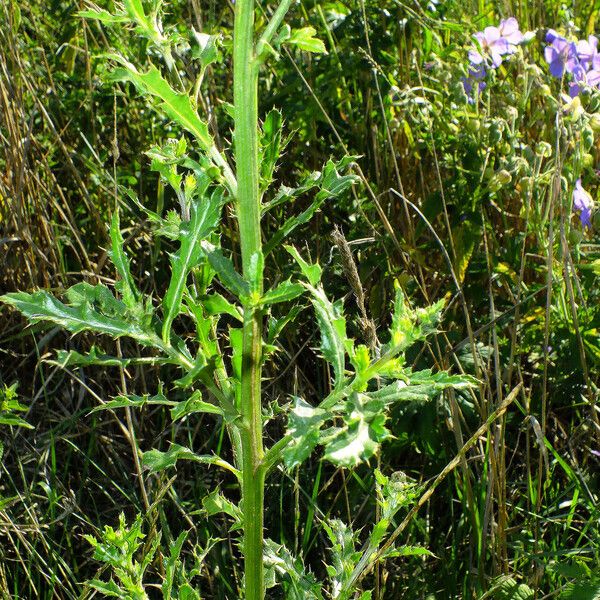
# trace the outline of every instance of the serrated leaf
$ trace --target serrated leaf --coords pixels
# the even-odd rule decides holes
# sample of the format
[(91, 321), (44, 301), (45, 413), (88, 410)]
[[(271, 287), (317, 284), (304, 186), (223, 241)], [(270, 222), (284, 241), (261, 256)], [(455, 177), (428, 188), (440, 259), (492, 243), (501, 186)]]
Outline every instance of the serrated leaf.
[(343, 522), (338, 519), (331, 519), (327, 522), (323, 521), (322, 525), (332, 545), (330, 549), (333, 564), (326, 566), (332, 580), (331, 593), (331, 597), (334, 599), (340, 598), (346, 584), (349, 580), (355, 567), (363, 554), (356, 551), (357, 534)]
[(140, 301), (140, 295), (135, 285), (130, 269), (130, 262), (124, 250), (124, 240), (120, 228), (119, 210), (115, 210), (112, 217), (110, 230), (111, 246), (110, 257), (116, 269), (120, 279), (115, 285), (116, 289), (120, 292), (123, 303), (131, 310), (138, 308)]
[(177, 444), (172, 444), (170, 448), (165, 452), (154, 449), (143, 453), (142, 460), (143, 467), (151, 472), (155, 473), (175, 466), (178, 460), (187, 460), (204, 464), (221, 466), (239, 476), (239, 472), (226, 462), (218, 457), (211, 455), (198, 455), (188, 448)]
[(123, 67), (114, 70), (111, 76), (114, 81), (128, 81), (134, 84), (141, 92), (157, 97), (161, 100), (160, 107), (169, 117), (183, 128), (193, 134), (205, 152), (214, 147), (214, 141), (209, 132), (207, 123), (200, 118), (192, 105), (190, 97), (184, 93), (176, 92), (162, 76), (159, 70), (154, 65), (145, 73), (140, 72), (130, 63), (121, 57), (113, 56)]
[(285, 449), (283, 455), (285, 466), (289, 469), (296, 467), (306, 460), (310, 455), (318, 443), (320, 427), (330, 416), (323, 410), (313, 407), (301, 398), (296, 397), (294, 405), (288, 416), (288, 424), (286, 435), (292, 436), (292, 441)]
[(92, 414), (104, 410), (112, 410), (120, 408), (142, 408), (147, 405), (157, 405), (174, 406), (178, 404), (177, 402), (169, 400), (161, 393), (151, 396), (147, 394), (142, 396), (134, 395), (120, 395), (109, 401), (91, 410), (88, 414)]
[(115, 24), (130, 22), (130, 17), (124, 13), (119, 13), (113, 14), (103, 9), (98, 8), (98, 9), (83, 10), (78, 12), (77, 16), (84, 18), (97, 20), (106, 24)]
[[(92, 331), (109, 335), (115, 338), (127, 336), (146, 346), (161, 346), (155, 333), (142, 323), (129, 321), (115, 315), (119, 310), (122, 315), (127, 311), (125, 305), (116, 300), (105, 286), (83, 286), (79, 284), (69, 289), (71, 305), (66, 305), (44, 290), (32, 293), (18, 292), (0, 296), (0, 300), (16, 308), (32, 322), (48, 321), (54, 323), (75, 334), (85, 331)], [(95, 306), (110, 312), (111, 317), (96, 310)]]
[(282, 126), (283, 120), (280, 110), (273, 109), (267, 114), (262, 127), (262, 133), (260, 143), (260, 158), (259, 162), (261, 171), (261, 192), (266, 190), (272, 182), (274, 172), (282, 150)]
[(181, 304), (189, 273), (197, 264), (202, 255), (200, 242), (210, 235), (218, 224), (224, 200), (221, 192), (218, 188), (209, 198), (201, 198), (192, 205), (190, 221), (182, 224), (180, 231), (180, 248), (171, 260), (172, 271), (169, 286), (163, 301), (164, 316), (162, 332), (163, 340), (169, 344), (172, 323), (181, 311)]
[(240, 530), (243, 526), (243, 514), (240, 508), (235, 504), (224, 497), (218, 490), (215, 490), (202, 500), (203, 507), (208, 516), (212, 516), (223, 513), (228, 515), (234, 519), (234, 523), (230, 531)]
[(116, 583), (112, 579), (108, 582), (102, 582), (101, 580), (93, 579), (88, 581), (87, 580), (87, 585), (92, 588), (108, 597), (112, 597), (117, 598), (124, 600), (128, 600), (129, 596), (126, 592), (122, 591)]
[(212, 294), (204, 296), (200, 298), (201, 305), (209, 316), (212, 316), (224, 314), (228, 314), (240, 322), (243, 321), (243, 316), (240, 307), (234, 305), (219, 293), (212, 293)]
[(402, 546), (398, 548), (392, 548), (388, 551), (383, 554), (381, 558), (390, 558), (422, 556), (426, 556), (431, 557), (436, 556), (426, 548), (419, 546)]
[(224, 255), (221, 249), (206, 241), (202, 241), (201, 245), (202, 249), (210, 264), (219, 277), (219, 279), (223, 286), (239, 298), (247, 297), (250, 293), (250, 289), (248, 284), (238, 272), (236, 271), (232, 261)]
[(331, 303), (321, 286), (317, 288), (310, 286), (311, 299), (317, 318), (317, 322), (321, 335), (321, 344), (320, 348), (324, 358), (332, 365), (334, 373), (334, 388), (338, 389), (343, 385), (345, 375), (346, 331), (346, 323), (340, 305)]
[(135, 364), (158, 365), (167, 364), (173, 361), (171, 359), (160, 357), (148, 357), (122, 358), (106, 355), (99, 349), (93, 345), (87, 354), (82, 354), (76, 351), (72, 351), (57, 350), (57, 357), (55, 361), (49, 361), (62, 367), (69, 366), (90, 366), (94, 365), (109, 366), (120, 366), (124, 367)]
[(304, 260), (296, 248), (292, 246), (286, 245), (284, 247), (288, 252), (296, 261), (300, 267), (302, 272), (312, 286), (316, 286), (320, 283), (322, 274), (322, 268), (317, 263), (311, 264)]
[(175, 421), (184, 417), (190, 414), (199, 413), (206, 413), (215, 414), (223, 416), (223, 411), (220, 407), (202, 400), (201, 392), (196, 390), (189, 399), (175, 403), (175, 404), (171, 410), (171, 418)]
[(320, 40), (314, 37), (316, 30), (312, 27), (308, 26), (300, 29), (292, 30), (290, 37), (286, 41), (286, 43), (295, 45), (302, 50), (314, 53), (327, 53), (324, 43)]
[(215, 35), (210, 35), (202, 32), (198, 32), (192, 28), (192, 49), (191, 53), (192, 57), (200, 61), (202, 74), (209, 65), (221, 59), (219, 48), (219, 45), (221, 37), (219, 34)]
[(284, 591), (286, 600), (323, 600), (322, 585), (311, 572), (307, 572), (301, 559), (293, 557), (287, 548), (267, 538), (264, 542), (264, 561), (266, 573), (265, 577), (270, 588), (276, 586), (276, 580), (280, 580)]
[(283, 282), (274, 288), (266, 292), (261, 299), (261, 304), (268, 306), (277, 303), (286, 302), (297, 298), (305, 292), (305, 288), (301, 284), (293, 283), (289, 280)]
[(354, 175), (340, 175), (339, 171), (345, 169), (356, 157), (348, 156), (336, 163), (330, 160), (325, 165), (322, 172), (315, 172), (308, 176), (299, 188), (282, 188), (273, 200), (263, 206), (263, 214), (277, 205), (295, 198), (309, 190), (318, 187), (318, 191), (310, 205), (301, 213), (287, 219), (280, 228), (265, 245), (263, 251), (266, 256), (275, 248), (299, 226), (308, 222), (320, 208), (327, 199), (339, 196), (352, 186), (359, 179)]
[(187, 532), (183, 531), (171, 545), (169, 551), (169, 556), (164, 561), (165, 573), (165, 577), (161, 586), (161, 589), (164, 599), (170, 599), (172, 596), (172, 592), (178, 570), (181, 568), (180, 554), (184, 543), (187, 537)]

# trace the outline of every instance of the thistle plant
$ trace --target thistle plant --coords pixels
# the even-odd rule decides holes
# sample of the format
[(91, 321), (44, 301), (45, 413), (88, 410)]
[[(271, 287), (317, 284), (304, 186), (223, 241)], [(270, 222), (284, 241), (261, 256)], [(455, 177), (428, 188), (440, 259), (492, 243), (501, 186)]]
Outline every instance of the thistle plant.
[[(171, 365), (179, 374), (173, 385), (186, 395), (182, 402), (169, 399), (170, 390), (161, 387), (154, 396), (121, 395), (99, 408), (115, 410), (153, 404), (168, 406), (173, 422), (207, 412), (224, 422), (231, 446), (232, 461), (173, 443), (168, 450), (150, 449), (142, 454), (142, 465), (152, 473), (171, 468), (181, 459), (225, 469), (238, 480), (242, 501), (236, 505), (216, 490), (203, 503), (206, 514), (225, 512), (234, 518), (241, 535), (240, 549), (244, 560), (243, 592), (246, 600), (264, 599), (266, 586), (280, 582), (288, 598), (353, 598), (362, 573), (371, 568), (396, 514), (414, 499), (416, 487), (406, 476), (376, 473), (380, 517), (361, 544), (349, 525), (337, 520), (322, 524), (331, 542), (330, 582), (319, 582), (288, 549), (264, 537), (264, 492), (266, 479), (275, 467), (298, 468), (317, 448), (326, 461), (350, 469), (376, 456), (382, 443), (393, 435), (386, 425), (391, 406), (402, 401), (427, 401), (446, 389), (471, 387), (471, 379), (428, 370), (414, 372), (405, 362), (405, 350), (435, 331), (443, 304), (413, 310), (397, 284), (390, 328), (363, 345), (348, 335), (343, 301), (330, 299), (322, 283), (322, 266), (307, 259), (296, 247), (284, 244), (292, 232), (309, 221), (325, 201), (334, 201), (358, 181), (351, 172), (354, 156), (331, 161), (293, 187), (273, 188), (274, 174), (282, 147), (282, 115), (274, 110), (259, 120), (258, 80), (266, 61), (277, 60), (283, 45), (318, 54), (326, 49), (311, 27), (294, 30), (283, 22), (292, 0), (282, 0), (265, 25), (256, 32), (254, 0), (236, 0), (232, 50), (234, 142), (222, 151), (201, 113), (202, 79), (208, 67), (219, 70), (225, 50), (219, 37), (191, 29), (186, 33), (162, 25), (162, 1), (125, 0), (110, 12), (92, 5), (80, 14), (113, 29), (126, 28), (146, 40), (151, 65), (134, 64), (124, 52), (107, 55), (110, 80), (132, 84), (152, 108), (181, 130), (181, 136), (148, 150), (153, 168), (177, 198), (178, 210), (163, 215), (148, 208), (129, 190), (121, 190), (154, 226), (154, 235), (168, 238), (178, 246), (171, 258), (170, 282), (160, 303), (139, 289), (132, 275), (116, 207), (110, 225), (110, 256), (118, 277), (113, 290), (101, 283), (80, 282), (67, 290), (62, 300), (46, 291), (10, 293), (1, 298), (34, 322), (52, 322), (75, 334), (86, 331), (135, 341), (142, 348), (143, 357), (111, 356), (94, 347), (87, 353), (60, 351), (56, 361), (65, 366)], [(263, 368), (277, 350), (282, 329), (291, 324), (306, 301), (312, 305), (320, 333), (320, 352), (332, 369), (331, 391), (323, 398), (291, 398), (285, 436), (269, 447), (265, 446)], [(91, 583), (110, 597), (144, 598), (144, 573), (155, 555), (156, 545), (139, 561), (134, 560), (142, 533), (139, 519), (130, 530), (122, 520), (118, 531), (107, 528), (101, 541), (91, 538), (97, 557), (112, 566), (118, 580)], [(263, 218), (271, 209), (312, 193), (309, 208), (279, 224), (279, 229), (264, 242)], [(297, 274), (274, 286), (265, 275), (271, 254), (284, 245)], [(241, 255), (241, 272), (236, 269), (231, 253), (220, 244), (226, 238), (221, 223), (225, 209), (234, 211), (239, 234), (228, 240)], [(185, 586), (163, 585), (164, 598), (200, 598), (186, 579)], [(179, 537), (164, 568), (167, 574), (177, 567), (184, 538)], [(382, 558), (426, 553), (424, 548), (403, 547), (387, 551)], [(185, 54), (194, 64), (195, 79), (187, 79), (179, 64)], [(194, 337), (181, 334), (180, 319), (184, 317), (195, 325)], [(288, 304), (283, 317), (273, 307)]]

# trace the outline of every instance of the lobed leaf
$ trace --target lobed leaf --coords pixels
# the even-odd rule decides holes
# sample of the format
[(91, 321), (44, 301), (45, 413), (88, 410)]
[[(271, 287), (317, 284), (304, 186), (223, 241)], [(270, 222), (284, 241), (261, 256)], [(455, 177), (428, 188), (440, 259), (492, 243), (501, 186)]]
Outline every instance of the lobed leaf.
[(327, 53), (324, 43), (320, 40), (314, 37), (316, 30), (312, 27), (308, 26), (300, 29), (292, 30), (290, 37), (286, 41), (287, 44), (295, 45), (302, 50), (314, 53)]
[(172, 272), (168, 289), (163, 300), (164, 317), (162, 331), (163, 340), (169, 344), (172, 323), (181, 311), (181, 304), (189, 273), (198, 263), (202, 255), (201, 243), (218, 225), (220, 214), (224, 201), (222, 192), (218, 189), (208, 198), (200, 199), (192, 205), (190, 221), (182, 224), (180, 231), (180, 247), (176, 254), (171, 257)]
[(188, 94), (176, 92), (162, 76), (159, 70), (154, 65), (145, 73), (140, 72), (130, 63), (121, 57), (113, 56), (123, 67), (114, 70), (111, 76), (114, 81), (128, 81), (134, 84), (140, 92), (154, 96), (161, 100), (160, 107), (170, 118), (194, 136), (202, 148), (207, 151), (214, 147), (214, 141), (209, 132), (207, 123), (200, 118), (192, 104)]
[(67, 291), (71, 304), (64, 304), (46, 291), (40, 291), (32, 293), (18, 292), (0, 296), (0, 300), (14, 307), (32, 322), (48, 321), (54, 323), (75, 334), (86, 330), (109, 335), (115, 338), (126, 336), (131, 337), (143, 345), (161, 347), (160, 340), (148, 323), (144, 323), (126, 314), (126, 305), (113, 297), (107, 287), (100, 284), (93, 286), (86, 284), (78, 284)]

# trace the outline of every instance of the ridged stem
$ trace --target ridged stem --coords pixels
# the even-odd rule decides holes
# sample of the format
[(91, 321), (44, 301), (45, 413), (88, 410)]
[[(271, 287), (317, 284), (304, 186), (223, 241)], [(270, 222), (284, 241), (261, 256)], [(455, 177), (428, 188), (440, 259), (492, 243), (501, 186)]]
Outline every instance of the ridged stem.
[[(261, 294), (263, 289), (262, 273), (252, 273), (252, 257), (261, 253), (260, 204), (258, 154), (258, 93), (257, 89), (258, 69), (255, 59), (254, 42), (254, 0), (237, 0), (235, 8), (234, 41), (233, 55), (234, 65), (235, 150), (237, 181), (237, 194), (236, 207), (239, 226), (243, 271), (245, 279), (251, 284), (252, 289)], [(263, 534), (264, 482), (261, 398), (262, 315), (260, 310), (248, 302), (244, 307), (241, 388), (240, 392), (242, 469), (243, 546), (245, 579), (245, 600), (263, 600), (265, 596), (263, 560)]]

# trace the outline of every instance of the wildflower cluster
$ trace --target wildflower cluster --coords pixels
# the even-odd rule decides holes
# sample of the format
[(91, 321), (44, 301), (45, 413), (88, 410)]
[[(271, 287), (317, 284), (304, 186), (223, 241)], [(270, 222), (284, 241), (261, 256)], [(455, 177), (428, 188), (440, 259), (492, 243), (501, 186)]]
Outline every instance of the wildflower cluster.
[(476, 83), (480, 92), (486, 87), (485, 80), (489, 69), (496, 69), (501, 65), (504, 59), (517, 51), (517, 46), (525, 40), (526, 36), (521, 32), (516, 18), (512, 17), (501, 21), (498, 27), (490, 26), (474, 35), (475, 45), (469, 52), (469, 66), (468, 77), (463, 80), (464, 89), (470, 97)]
[(549, 67), (550, 72), (554, 77), (561, 78), (567, 73), (572, 77), (569, 83), (569, 93), (571, 97), (578, 96), (581, 91), (586, 88), (598, 88), (600, 81), (600, 54), (598, 50), (598, 38), (590, 34), (587, 40), (571, 41), (560, 35), (556, 31), (551, 29), (546, 33), (546, 41), (549, 45), (545, 49), (544, 55)]
[[(566, 75), (570, 75), (569, 86), (569, 95), (573, 98), (577, 98), (582, 91), (600, 87), (600, 54), (598, 50), (598, 37), (591, 35), (586, 39), (571, 42), (551, 28), (546, 35), (547, 46), (544, 52), (545, 59), (549, 66), (549, 70), (552, 76), (562, 79)], [(572, 196), (573, 211), (578, 213), (583, 228), (591, 228), (591, 216), (594, 203), (592, 197), (583, 187), (579, 177), (575, 184)]]

